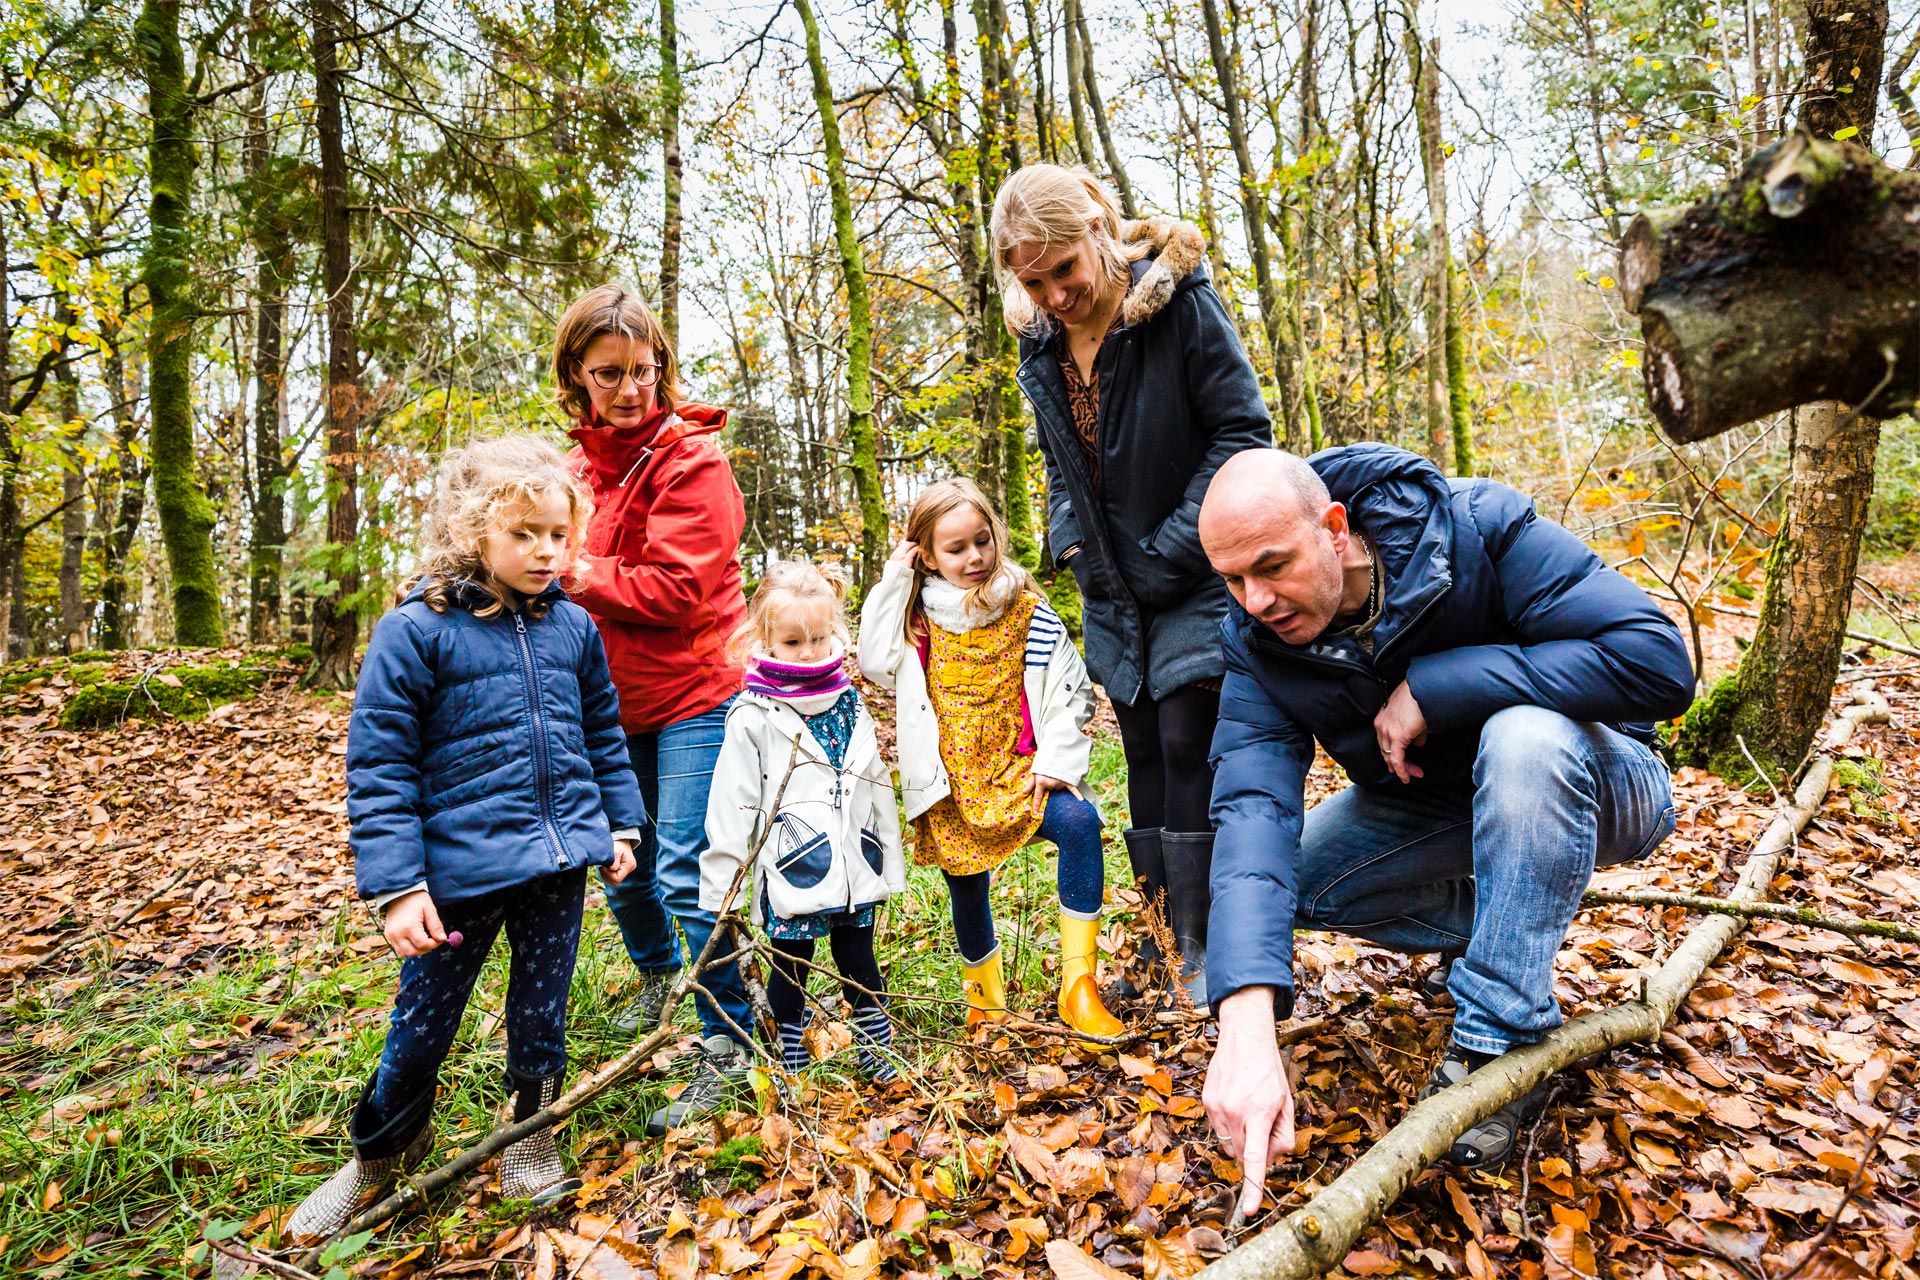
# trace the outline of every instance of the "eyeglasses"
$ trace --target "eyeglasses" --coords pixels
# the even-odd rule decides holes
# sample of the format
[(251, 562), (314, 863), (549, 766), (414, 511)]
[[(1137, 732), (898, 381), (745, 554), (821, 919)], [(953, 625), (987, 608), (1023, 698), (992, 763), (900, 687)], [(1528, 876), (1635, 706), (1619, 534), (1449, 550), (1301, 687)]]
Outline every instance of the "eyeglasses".
[(658, 364), (644, 363), (636, 365), (630, 370), (617, 366), (599, 366), (585, 371), (602, 390), (617, 390), (631, 377), (641, 388), (657, 384), (662, 367)]

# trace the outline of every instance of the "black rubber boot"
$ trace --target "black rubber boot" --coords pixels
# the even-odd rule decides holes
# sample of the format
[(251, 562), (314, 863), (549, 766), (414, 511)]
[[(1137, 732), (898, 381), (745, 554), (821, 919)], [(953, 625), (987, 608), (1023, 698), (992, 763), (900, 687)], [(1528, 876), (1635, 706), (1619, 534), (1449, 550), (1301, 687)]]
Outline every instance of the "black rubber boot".
[(1162, 831), (1160, 840), (1166, 869), (1169, 923), (1182, 957), (1180, 979), (1197, 1009), (1207, 1009), (1206, 964), (1208, 921), (1211, 906), (1210, 875), (1214, 840), (1213, 832), (1193, 833)]
[[(1166, 866), (1160, 840), (1161, 828), (1129, 828), (1122, 832), (1135, 882), (1146, 904), (1146, 910), (1139, 923), (1137, 951), (1151, 973), (1161, 962), (1161, 953), (1148, 921), (1166, 910)], [(1123, 973), (1109, 985), (1105, 994), (1112, 1000), (1130, 1000), (1139, 998), (1143, 993), (1142, 989)]]

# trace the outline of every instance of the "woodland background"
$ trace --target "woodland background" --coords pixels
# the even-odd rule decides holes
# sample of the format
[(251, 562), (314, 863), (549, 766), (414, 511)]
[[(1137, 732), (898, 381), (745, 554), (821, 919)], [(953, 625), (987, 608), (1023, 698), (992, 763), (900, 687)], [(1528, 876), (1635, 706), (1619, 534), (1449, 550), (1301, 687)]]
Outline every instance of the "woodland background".
[[(1009, 170), (1034, 158), (1083, 163), (1114, 182), (1128, 208), (1194, 219), (1289, 448), (1380, 438), (1428, 452), (1450, 472), (1499, 476), (1686, 605), (1698, 660), (1715, 611), (1752, 598), (1781, 505), (1789, 427), (1780, 419), (1680, 449), (1652, 431), (1639, 391), (1637, 336), (1616, 287), (1615, 245), (1633, 210), (1684, 203), (1727, 179), (1799, 114), (1808, 13), (1797, 0), (1521, 0), (1420, 9), (1410, 0), (1228, 0), (1136, 5), (1077, 0), (886, 0), (693, 11), (643, 4), (154, 0), (6, 0), (0, 23), (0, 641), (8, 658), (164, 643), (314, 642), (318, 684), (350, 684), (354, 643), (406, 571), (434, 455), (477, 432), (561, 427), (544, 368), (553, 319), (574, 291), (612, 276), (641, 286), (678, 334), (691, 394), (732, 407), (728, 444), (749, 506), (748, 555), (843, 555), (867, 573), (917, 487), (941, 474), (972, 473), (1005, 501), (1027, 560), (1040, 559), (1041, 472), (984, 248), (984, 213)], [(1896, 4), (1886, 33), (1885, 76), (1867, 141), (1898, 166), (1920, 158), (1913, 84), (1920, 14)], [(1920, 532), (1913, 445), (1903, 422), (1884, 433), (1868, 547), (1901, 548)]]

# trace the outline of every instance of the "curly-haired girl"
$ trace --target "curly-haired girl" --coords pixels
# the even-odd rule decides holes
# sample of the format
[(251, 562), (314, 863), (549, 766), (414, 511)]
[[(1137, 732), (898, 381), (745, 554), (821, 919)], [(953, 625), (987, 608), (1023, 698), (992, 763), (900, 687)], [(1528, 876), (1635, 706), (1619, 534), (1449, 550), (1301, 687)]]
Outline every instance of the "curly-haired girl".
[[(453, 451), (440, 466), (420, 572), (375, 628), (359, 677), (348, 737), (348, 808), (358, 890), (383, 913), (385, 937), (404, 962), (381, 1064), (361, 1094), (348, 1128), (354, 1156), (295, 1210), (287, 1232), (300, 1240), (330, 1237), (432, 1148), (434, 1090), (475, 981), (502, 928), (513, 952), (506, 1003), (507, 1079), (515, 1120), (528, 1117), (558, 1098), (566, 1064), (566, 1009), (581, 924), (587, 867), (601, 865), (615, 882), (634, 868), (633, 843), (648, 820), (632, 773), (601, 637), (588, 614), (565, 597), (592, 501), (555, 446), (532, 436), (509, 436)], [(507, 1148), (499, 1159), (501, 1195), (546, 1203), (573, 1189), (549, 1129)]]

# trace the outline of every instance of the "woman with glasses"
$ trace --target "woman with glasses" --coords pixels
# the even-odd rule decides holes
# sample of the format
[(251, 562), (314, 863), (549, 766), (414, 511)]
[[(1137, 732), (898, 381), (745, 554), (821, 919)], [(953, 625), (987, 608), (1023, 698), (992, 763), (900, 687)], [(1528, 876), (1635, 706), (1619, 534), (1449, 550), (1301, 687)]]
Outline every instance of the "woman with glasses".
[[(737, 549), (745, 521), (743, 498), (716, 437), (727, 421), (726, 410), (680, 400), (674, 351), (660, 322), (637, 295), (614, 282), (587, 291), (567, 308), (558, 325), (552, 360), (558, 403), (573, 421), (574, 462), (590, 484), (596, 506), (583, 548), (590, 564), (583, 588), (571, 594), (599, 623), (617, 690), (631, 759), (653, 826), (640, 847), (637, 870), (620, 883), (604, 885), (608, 902), (642, 982), (638, 997), (615, 1027), (630, 1032), (655, 1026), (681, 961), (675, 922), (697, 958), (714, 929), (714, 916), (697, 905), (708, 796), (729, 705), (743, 684), (743, 671), (727, 654), (727, 642), (746, 614)], [(700, 1075), (651, 1125), (656, 1131), (724, 1103), (728, 1090), (744, 1080), (748, 1049), (739, 1039), (752, 1025), (749, 1003), (731, 964), (699, 979), (714, 999), (696, 998), (705, 1045)]]

